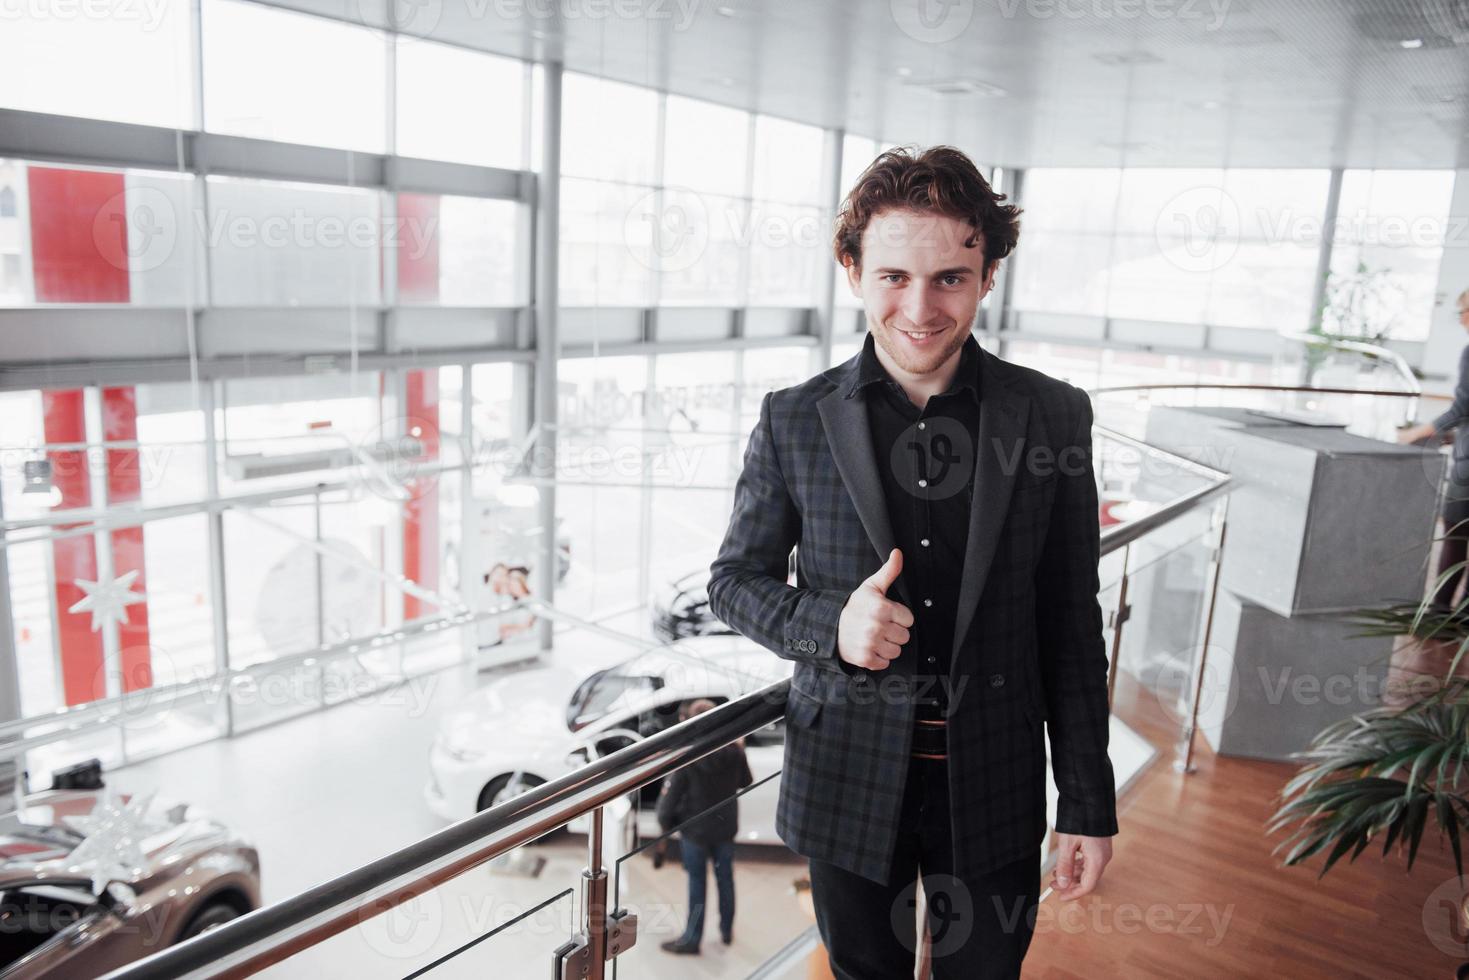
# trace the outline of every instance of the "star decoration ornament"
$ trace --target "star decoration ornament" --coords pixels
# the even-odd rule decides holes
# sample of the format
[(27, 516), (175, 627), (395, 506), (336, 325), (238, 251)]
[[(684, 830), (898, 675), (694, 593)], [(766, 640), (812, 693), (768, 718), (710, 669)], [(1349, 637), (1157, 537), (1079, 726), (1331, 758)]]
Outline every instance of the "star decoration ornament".
[(105, 582), (77, 579), (76, 583), (87, 595), (67, 609), (70, 613), (92, 612), (91, 631), (99, 632), (105, 622), (129, 623), (126, 606), (146, 601), (146, 593), (132, 592), (131, 587), (139, 572), (135, 568)]
[(95, 894), (100, 894), (113, 881), (130, 882), (143, 873), (147, 860), (141, 841), (163, 828), (149, 823), (147, 813), (154, 794), (143, 797), (134, 796), (125, 805), (111, 787), (106, 787), (88, 816), (64, 818), (67, 824), (85, 836), (68, 856), (68, 872), (89, 874)]

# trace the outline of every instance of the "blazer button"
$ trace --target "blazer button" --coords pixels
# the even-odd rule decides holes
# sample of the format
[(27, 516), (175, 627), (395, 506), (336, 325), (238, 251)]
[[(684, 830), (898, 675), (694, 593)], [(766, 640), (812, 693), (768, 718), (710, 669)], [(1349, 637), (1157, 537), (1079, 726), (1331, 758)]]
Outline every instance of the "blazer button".
[(991, 686), (997, 688), (1001, 686), (1005, 683), (1005, 677), (1001, 674), (995, 674), (990, 676), (990, 682)]

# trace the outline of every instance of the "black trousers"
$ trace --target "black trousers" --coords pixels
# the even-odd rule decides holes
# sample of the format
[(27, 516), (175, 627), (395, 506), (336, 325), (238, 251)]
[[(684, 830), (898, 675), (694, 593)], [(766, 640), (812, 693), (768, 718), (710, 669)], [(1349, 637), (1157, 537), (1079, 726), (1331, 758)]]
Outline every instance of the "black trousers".
[[(1469, 499), (1455, 499), (1451, 497), (1443, 501), (1441, 509), (1444, 539), (1441, 543), (1441, 549), (1436, 575), (1442, 575), (1455, 565), (1465, 562), (1469, 549)], [(1465, 574), (1465, 568), (1458, 568), (1453, 571), (1436, 591), (1432, 602), (1445, 611), (1453, 608), (1455, 593)]]
[(908, 772), (897, 844), (888, 882), (880, 884), (819, 860), (810, 861), (810, 876), (818, 925), (836, 980), (896, 980), (913, 977), (917, 950), (916, 889), (920, 873), (927, 904), (928, 931), (931, 937), (932, 975), (936, 980), (1020, 977), (1021, 963), (1032, 938), (1040, 884), (1040, 849), (1008, 866), (962, 881), (953, 875), (946, 761), (913, 759)]

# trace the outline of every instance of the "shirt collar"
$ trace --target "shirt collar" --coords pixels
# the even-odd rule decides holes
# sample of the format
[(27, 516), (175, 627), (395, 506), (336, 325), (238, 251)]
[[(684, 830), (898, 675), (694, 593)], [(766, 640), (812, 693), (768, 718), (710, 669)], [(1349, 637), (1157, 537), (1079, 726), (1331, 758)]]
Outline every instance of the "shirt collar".
[[(900, 387), (888, 372), (876, 355), (874, 334), (868, 331), (858, 361), (854, 378), (845, 397), (849, 398), (876, 382), (885, 382), (895, 387)], [(980, 401), (979, 384), (979, 344), (971, 332), (963, 344), (959, 363), (950, 385), (943, 394), (950, 394), (966, 389), (976, 404)]]

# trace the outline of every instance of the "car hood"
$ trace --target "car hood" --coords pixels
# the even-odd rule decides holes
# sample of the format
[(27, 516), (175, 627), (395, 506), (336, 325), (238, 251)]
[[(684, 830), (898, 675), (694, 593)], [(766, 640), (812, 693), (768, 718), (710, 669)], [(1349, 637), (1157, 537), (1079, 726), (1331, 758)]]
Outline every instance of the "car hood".
[[(104, 794), (98, 791), (48, 790), (28, 795), (23, 809), (0, 816), (0, 888), (15, 882), (33, 881), (41, 874), (65, 878), (71, 865), (69, 855), (83, 841), (87, 828), (86, 822)], [(193, 842), (227, 832), (223, 826), (192, 805), (157, 797), (149, 802), (142, 826), (146, 835), (140, 840), (146, 864), (132, 880), (138, 880), (152, 873), (170, 855), (178, 852)], [(133, 794), (118, 793), (119, 800), (127, 804)]]
[(571, 736), (566, 722), (567, 704), (584, 674), (560, 667), (546, 666), (519, 672), (494, 680), (450, 709), (440, 724), (439, 741), (447, 748), (454, 750), (468, 747), (483, 749), (531, 743), (544, 744), (549, 736), (563, 741)]

